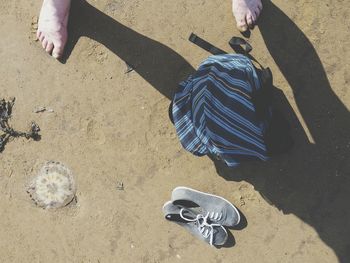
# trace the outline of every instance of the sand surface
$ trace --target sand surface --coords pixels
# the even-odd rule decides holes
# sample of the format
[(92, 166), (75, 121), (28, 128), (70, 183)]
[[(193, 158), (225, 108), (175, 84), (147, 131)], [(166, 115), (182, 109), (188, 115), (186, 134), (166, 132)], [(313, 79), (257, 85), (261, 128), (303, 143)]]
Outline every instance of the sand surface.
[[(83, 2), (76, 0), (72, 12), (66, 61), (62, 64), (49, 57), (34, 39), (32, 23), (40, 9), (41, 1), (27, 0), (10, 1), (0, 0), (0, 97), (17, 97), (11, 124), (18, 129), (24, 129), (30, 120), (36, 121), (42, 129), (40, 141), (15, 140), (8, 144), (0, 157), (0, 262), (101, 262), (208, 262), (311, 263), (350, 262), (350, 181), (350, 112), (350, 65), (350, 2), (345, 0), (307, 0), (265, 2), (265, 8), (258, 27), (253, 31), (249, 40), (254, 47), (253, 55), (274, 72), (274, 83), (283, 93), (279, 100), (292, 125), (295, 144), (293, 150), (266, 163), (252, 163), (231, 171), (207, 158), (196, 158), (182, 149), (167, 115), (170, 95), (179, 81), (189, 75), (208, 54), (188, 41), (189, 33), (194, 32), (225, 50), (230, 51), (227, 42), (233, 35), (237, 35), (228, 0), (141, 0), (106, 0)], [(233, 230), (228, 247), (216, 249), (194, 238), (180, 227), (163, 219), (161, 207), (170, 197), (171, 190), (180, 184), (222, 196), (236, 204), (246, 218), (246, 223)], [(25, 192), (25, 186), (47, 159), (64, 162), (74, 173), (78, 185), (77, 204), (57, 211), (46, 211), (35, 206)], [(37, 106), (51, 107), (55, 112), (33, 113)], [(134, 66), (136, 71), (125, 74), (125, 61)], [(118, 190), (118, 183), (123, 182), (124, 190)]]

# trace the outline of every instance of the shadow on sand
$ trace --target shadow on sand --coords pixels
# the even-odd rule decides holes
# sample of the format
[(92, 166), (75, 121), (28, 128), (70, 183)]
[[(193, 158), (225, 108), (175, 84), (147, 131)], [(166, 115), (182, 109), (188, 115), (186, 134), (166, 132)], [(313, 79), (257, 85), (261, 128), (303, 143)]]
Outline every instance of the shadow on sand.
[(268, 202), (287, 214), (292, 213), (314, 228), (325, 243), (334, 250), (340, 262), (350, 262), (350, 213), (349, 209), (350, 191), (350, 113), (332, 90), (325, 71), (319, 58), (312, 44), (301, 30), (277, 7), (271, 1), (264, 1), (264, 11), (259, 22), (259, 28), (268, 49), (283, 75), (288, 82), (293, 91), (298, 108), (316, 144), (309, 143), (305, 133), (288, 105), (288, 101), (281, 101), (285, 110), (294, 129), (295, 145), (292, 151), (288, 154), (274, 158), (270, 162), (262, 163), (247, 164), (237, 169), (229, 169), (216, 162), (216, 167), (219, 174), (228, 180), (240, 181), (245, 180), (252, 184)]
[(188, 77), (194, 70), (192, 66), (182, 57), (177, 53), (168, 47), (137, 32), (123, 25), (100, 11), (83, 0), (76, 0), (72, 2), (69, 26), (69, 40), (66, 47), (66, 51), (62, 61), (64, 64), (79, 38), (83, 36), (88, 37), (102, 44), (124, 61), (133, 67), (135, 71), (167, 98), (170, 99), (178, 83)]
[[(350, 117), (349, 112), (332, 90), (321, 62), (312, 44), (299, 28), (279, 9), (271, 1), (266, 1), (259, 24), (259, 28), (270, 53), (293, 90), (298, 107), (316, 144), (310, 144), (302, 128), (286, 100), (281, 100), (280, 104), (285, 110), (294, 129), (295, 145), (293, 150), (288, 154), (274, 158), (268, 163), (251, 163), (232, 170), (216, 162), (217, 173), (229, 180), (239, 181), (244, 180), (250, 183), (273, 205), (287, 214), (293, 213), (315, 229), (323, 241), (334, 250), (341, 262), (350, 262), (350, 212), (349, 208), (350, 192), (350, 161), (349, 157)], [(104, 45), (120, 58), (135, 67), (135, 71), (166, 97), (170, 99), (172, 94), (178, 83), (194, 71), (190, 64), (178, 54), (166, 46), (126, 27), (82, 0), (74, 0), (70, 21), (70, 39), (66, 49), (68, 57), (80, 36), (86, 36)]]

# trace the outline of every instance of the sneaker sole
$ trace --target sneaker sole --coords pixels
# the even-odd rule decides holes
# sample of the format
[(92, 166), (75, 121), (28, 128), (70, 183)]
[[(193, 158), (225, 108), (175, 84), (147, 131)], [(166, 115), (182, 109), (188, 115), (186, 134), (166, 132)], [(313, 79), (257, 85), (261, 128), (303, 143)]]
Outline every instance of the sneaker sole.
[(165, 207), (169, 205), (170, 204), (172, 204), (172, 201), (168, 201), (163, 205), (162, 209), (164, 216), (166, 216), (165, 213)]

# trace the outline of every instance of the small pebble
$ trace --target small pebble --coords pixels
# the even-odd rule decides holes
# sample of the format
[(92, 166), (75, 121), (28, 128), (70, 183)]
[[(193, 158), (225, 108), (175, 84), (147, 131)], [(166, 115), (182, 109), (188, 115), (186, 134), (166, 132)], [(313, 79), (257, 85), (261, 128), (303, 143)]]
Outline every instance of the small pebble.
[(134, 71), (134, 67), (131, 65), (127, 63), (125, 63), (127, 68), (126, 69), (124, 73), (127, 74), (133, 71)]
[(40, 107), (36, 107), (33, 112), (36, 113), (38, 113), (46, 111), (46, 108), (44, 107), (38, 106)]
[(119, 181), (117, 183), (116, 189), (121, 191), (124, 190), (124, 186), (123, 182)]
[(40, 106), (36, 107), (33, 111), (35, 113), (39, 113), (44, 112), (46, 111), (50, 113), (54, 112), (55, 111), (51, 108), (48, 108), (44, 106)]

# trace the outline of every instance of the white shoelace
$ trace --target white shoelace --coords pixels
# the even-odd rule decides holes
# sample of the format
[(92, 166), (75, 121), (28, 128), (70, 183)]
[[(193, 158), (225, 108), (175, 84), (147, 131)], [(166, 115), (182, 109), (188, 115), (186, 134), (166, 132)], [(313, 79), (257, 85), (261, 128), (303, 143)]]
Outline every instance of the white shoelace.
[[(215, 216), (214, 215), (213, 211), (212, 217), (211, 217), (209, 212), (204, 216), (203, 214), (199, 214), (194, 218), (188, 218), (182, 213), (185, 211), (183, 207), (179, 213), (181, 218), (186, 221), (190, 222), (194, 222), (198, 228), (198, 229), (203, 236), (205, 238), (206, 238), (210, 237), (209, 244), (213, 246), (214, 231), (214, 227), (220, 227), (225, 228), (220, 224), (212, 223), (208, 223), (208, 217), (209, 219)], [(216, 217), (219, 218), (219, 216), (216, 212)]]

